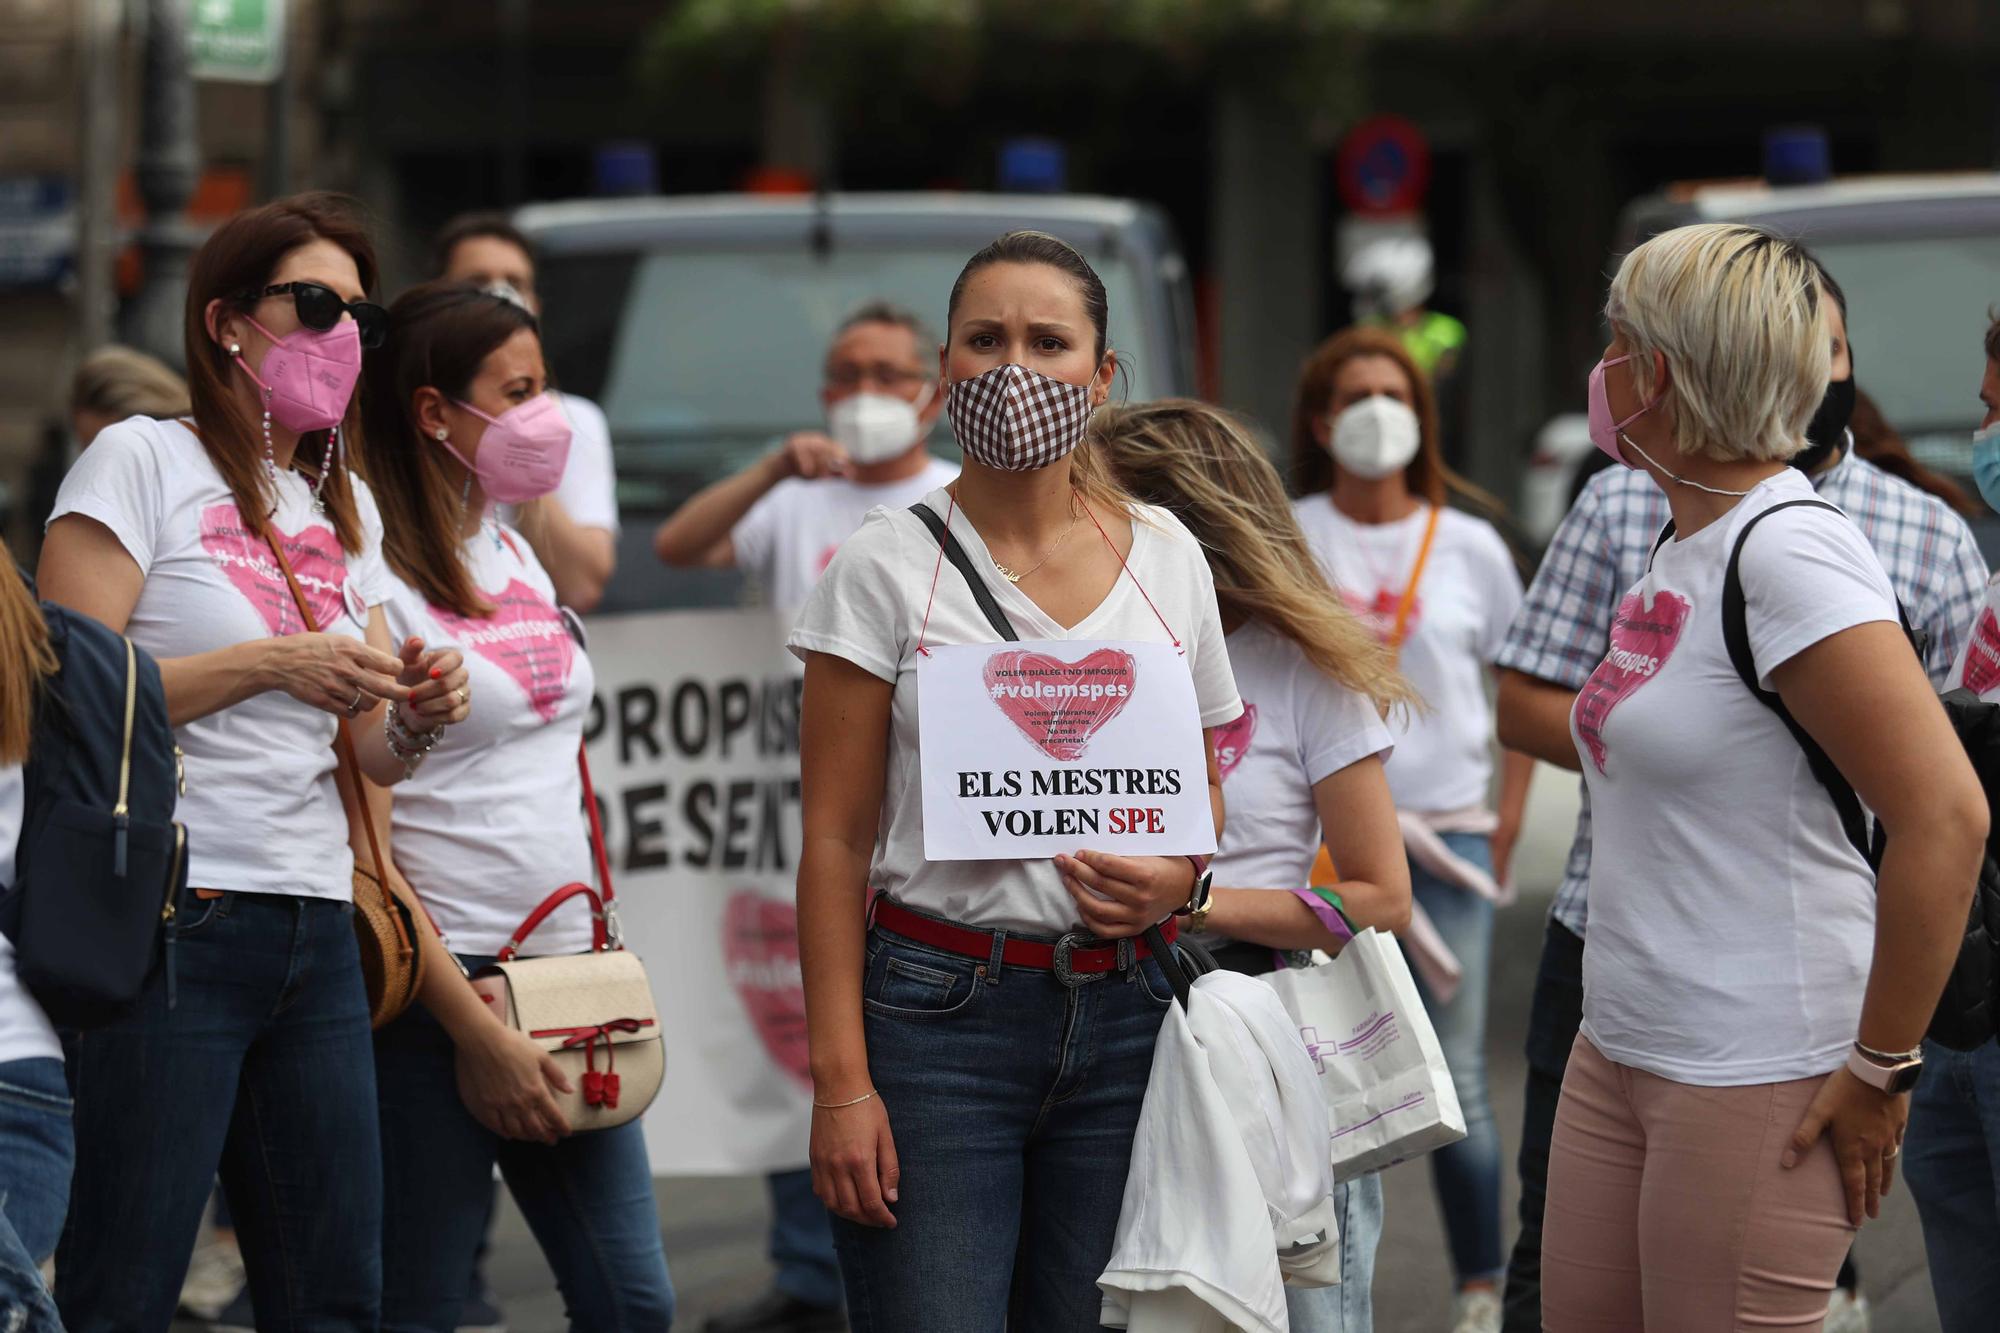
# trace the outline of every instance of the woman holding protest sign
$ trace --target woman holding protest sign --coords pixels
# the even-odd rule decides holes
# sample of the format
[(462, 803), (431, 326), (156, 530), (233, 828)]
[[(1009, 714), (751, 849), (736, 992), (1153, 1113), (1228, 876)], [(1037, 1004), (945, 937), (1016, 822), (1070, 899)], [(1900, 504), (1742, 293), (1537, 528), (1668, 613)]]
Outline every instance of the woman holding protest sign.
[[(1390, 653), (1334, 595), (1297, 526), (1276, 470), (1244, 425), (1220, 410), (1194, 401), (1169, 400), (1099, 412), (1090, 442), (1129, 493), (1181, 519), (1207, 551), (1244, 715), (1217, 732), (1218, 766), (1234, 810), (1212, 867), (1216, 886), (1199, 927), (1220, 966), (1259, 975), (1280, 965), (1278, 951), (1338, 950), (1357, 928), (1400, 932), (1410, 917), (1410, 873), (1384, 768), (1392, 743), (1383, 715), (1415, 704), (1414, 692), (1396, 671)], [(1370, 1280), (1383, 1219), (1380, 1176), (1370, 1173), (1335, 1190), (1341, 1238), (1341, 1284), (1321, 1289), (1286, 1288), (1291, 1327), (1301, 1333), (1363, 1333), (1372, 1327)], [(1337, 890), (1309, 887), (1314, 851), (1323, 841), (1342, 873)]]
[[(521, 504), (551, 490), (562, 475), (571, 431), (549, 392), (536, 318), (517, 302), (467, 286), (434, 282), (407, 291), (390, 310), (391, 341), (367, 368), (366, 421), (370, 468), (381, 489), (392, 592), (385, 609), (394, 632), (461, 648), (483, 705), (456, 738), (397, 789), (391, 820), (393, 859), (464, 966), (477, 971), (512, 945), (533, 956), (589, 954), (593, 917), (584, 899), (559, 908), (529, 934), (520, 924), (561, 886), (594, 882), (578, 755), (595, 677), (555, 600), (555, 588), (526, 540), (490, 512), (493, 503)], [(550, 1262), (574, 1327), (611, 1332), (667, 1329), (674, 1307), (640, 1120), (575, 1134), (555, 1094), (575, 1091), (550, 1053), (493, 1014), (455, 967), (430, 968), (424, 1000), (375, 1035), (384, 1171), (396, 1183), (384, 1209), (384, 1328), (447, 1333), (457, 1327), (485, 1223), (496, 1162)]]
[(805, 840), (799, 876), (799, 924), (816, 1097), (811, 1150), (816, 1189), (831, 1208), (856, 1330), (1094, 1329), (1155, 1038), (1172, 993), (1141, 934), (1204, 900), (1221, 800), (1210, 730), (1240, 717), (1208, 567), (1196, 542), (1172, 516), (1124, 496), (1083, 438), (1114, 377), (1104, 286), (1080, 254), (1052, 236), (1011, 232), (972, 258), (952, 290), (942, 365), (948, 412), (967, 459), (960, 480), (926, 499), (932, 514), (877, 510), (836, 555), (790, 638), (806, 665), (802, 734)]
[(365, 299), (376, 278), (373, 246), (347, 200), (317, 193), (277, 200), (224, 221), (193, 256), (183, 326), (193, 415), (173, 421), (135, 417), (103, 430), (63, 481), (39, 564), (41, 594), (117, 629), (155, 656), (186, 773), (177, 813), (188, 834), (187, 890), (168, 916), (166, 963), (132, 1011), (73, 1040), (67, 1065), (76, 1100), (77, 1164), (56, 1287), (63, 1320), (71, 1329), (165, 1328), (172, 1320), (194, 1237), (218, 1167), (238, 1223), (257, 1321), (268, 1327), (375, 1328), (378, 1322), (382, 1183), (367, 988), (354, 926), (352, 837), (336, 776), (335, 740), (344, 726), (367, 777), (388, 785), (404, 778), (397, 734), (435, 744), (468, 713), (467, 679), (456, 651), (391, 639), (381, 607), (389, 592), (376, 502), (342, 454), (358, 415), (353, 397), (366, 350), (381, 346), (386, 312)]
[(1448, 505), (1452, 492), (1484, 499), (1445, 466), (1439, 444), (1436, 407), (1430, 382), (1394, 334), (1354, 327), (1329, 338), (1302, 367), (1294, 405), (1293, 446), (1299, 525), (1333, 583), (1390, 648), (1428, 706), (1393, 729), (1397, 749), (1386, 770), (1396, 805), (1410, 832), (1413, 898), (1457, 963), (1457, 980), (1418, 968), (1420, 990), (1453, 1074), (1469, 1135), (1432, 1156), (1432, 1173), (1459, 1286), (1455, 1333), (1486, 1333), (1499, 1327), (1498, 1279), (1502, 1271), (1499, 1137), (1486, 1088), (1484, 1045), (1497, 883), (1506, 881), (1533, 765), (1524, 755), (1504, 755), (1496, 813), (1487, 804), (1493, 773), (1489, 671), (1524, 593), (1510, 553), (1493, 524)]

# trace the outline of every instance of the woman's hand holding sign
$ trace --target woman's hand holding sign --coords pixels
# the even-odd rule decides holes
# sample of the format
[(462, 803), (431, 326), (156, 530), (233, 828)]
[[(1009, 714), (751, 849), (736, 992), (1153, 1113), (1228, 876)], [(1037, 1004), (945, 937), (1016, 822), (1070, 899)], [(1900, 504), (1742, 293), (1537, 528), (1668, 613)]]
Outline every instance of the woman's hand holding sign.
[(1099, 938), (1114, 939), (1137, 936), (1187, 903), (1193, 892), (1195, 869), (1188, 857), (1128, 856), (1083, 850), (1074, 856), (1058, 855), (1053, 859), (1066, 888), (1076, 903), (1081, 924)]

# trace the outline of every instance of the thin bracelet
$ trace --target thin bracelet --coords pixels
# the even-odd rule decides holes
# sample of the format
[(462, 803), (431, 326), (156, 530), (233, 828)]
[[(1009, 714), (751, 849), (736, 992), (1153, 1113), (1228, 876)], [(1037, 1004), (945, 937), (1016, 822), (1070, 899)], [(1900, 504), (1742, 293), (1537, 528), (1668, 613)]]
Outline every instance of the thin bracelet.
[(817, 1109), (841, 1109), (857, 1105), (870, 1099), (877, 1095), (875, 1091), (871, 1091), (857, 1098), (839, 1103), (823, 1103), (816, 1101), (812, 1105)]

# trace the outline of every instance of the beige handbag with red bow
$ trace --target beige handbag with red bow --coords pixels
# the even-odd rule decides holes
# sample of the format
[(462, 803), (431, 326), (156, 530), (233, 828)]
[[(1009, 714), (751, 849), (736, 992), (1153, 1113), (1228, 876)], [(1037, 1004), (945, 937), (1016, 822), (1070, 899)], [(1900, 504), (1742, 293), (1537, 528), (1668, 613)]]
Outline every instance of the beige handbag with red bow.
[[(587, 760), (580, 746), (578, 759), (601, 895), (589, 886), (575, 882), (554, 892), (526, 917), (492, 965), (481, 969), (470, 981), (504, 1023), (524, 1033), (556, 1058), (568, 1076), (573, 1092), (555, 1096), (574, 1132), (621, 1126), (644, 1113), (664, 1083), (665, 1049), (654, 998), (642, 962), (625, 948), (617, 919), (612, 882)], [(586, 902), (593, 916), (593, 945), (589, 953), (524, 959), (516, 957), (524, 941), (557, 909), (575, 898)]]

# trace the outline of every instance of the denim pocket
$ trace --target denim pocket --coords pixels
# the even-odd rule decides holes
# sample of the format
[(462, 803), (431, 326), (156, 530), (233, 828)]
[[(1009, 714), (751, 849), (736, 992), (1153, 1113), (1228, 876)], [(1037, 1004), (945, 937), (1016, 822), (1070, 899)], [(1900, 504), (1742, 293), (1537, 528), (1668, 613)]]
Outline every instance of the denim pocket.
[(226, 891), (216, 897), (206, 898), (197, 897), (194, 888), (189, 888), (182, 897), (176, 916), (176, 933), (183, 939), (227, 918), (234, 906), (236, 894)]
[(949, 1017), (966, 1009), (983, 988), (985, 968), (983, 963), (881, 943), (870, 955), (863, 991), (864, 1011), (875, 1016), (917, 1020)]
[(68, 1119), (73, 1113), (73, 1100), (68, 1096), (0, 1080), (0, 1102)]
[(1135, 971), (1137, 984), (1143, 991), (1147, 998), (1163, 1009), (1172, 1003), (1174, 998), (1171, 986), (1157, 961), (1150, 957), (1138, 961)]

